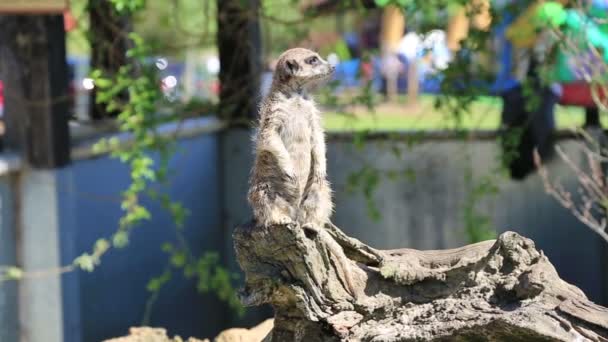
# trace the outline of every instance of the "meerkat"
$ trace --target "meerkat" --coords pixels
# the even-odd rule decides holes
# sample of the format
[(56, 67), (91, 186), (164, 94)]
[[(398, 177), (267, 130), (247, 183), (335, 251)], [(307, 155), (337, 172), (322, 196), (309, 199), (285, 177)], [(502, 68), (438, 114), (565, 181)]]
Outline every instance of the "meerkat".
[[(326, 168), (326, 150), (324, 133), (321, 123), (320, 112), (309, 94), (327, 81), (336, 69), (312, 50), (296, 48), (284, 52), (278, 59), (270, 91), (260, 106), (259, 121), (254, 140), (255, 159), (250, 178), (248, 200), (252, 208), (257, 223), (267, 226), (297, 223), (303, 228), (317, 232), (329, 221), (333, 208), (330, 185), (327, 179)], [(344, 281), (345, 290), (352, 296), (357, 299), (359, 294), (353, 284), (353, 277), (349, 270), (346, 258), (341, 248), (331, 237), (321, 234), (327, 248), (337, 259), (338, 277)]]
[(255, 158), (250, 180), (248, 199), (257, 223), (267, 226), (297, 223), (306, 228), (315, 229), (328, 223), (333, 207), (330, 187), (326, 173), (326, 151), (324, 133), (321, 123), (320, 113), (309, 93), (328, 81), (335, 69), (315, 52), (302, 48), (294, 48), (283, 53), (278, 59), (270, 90), (260, 106), (259, 121), (254, 140), (254, 150)]

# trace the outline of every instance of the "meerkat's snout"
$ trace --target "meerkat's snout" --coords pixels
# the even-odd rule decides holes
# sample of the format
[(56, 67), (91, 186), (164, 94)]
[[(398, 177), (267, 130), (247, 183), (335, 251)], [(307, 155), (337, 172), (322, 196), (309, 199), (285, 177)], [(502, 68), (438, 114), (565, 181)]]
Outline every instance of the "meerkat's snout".
[(336, 69), (336, 67), (327, 61), (322, 59), (319, 56), (320, 63), (317, 67), (317, 69), (316, 74), (323, 79), (327, 79), (331, 77), (334, 73)]

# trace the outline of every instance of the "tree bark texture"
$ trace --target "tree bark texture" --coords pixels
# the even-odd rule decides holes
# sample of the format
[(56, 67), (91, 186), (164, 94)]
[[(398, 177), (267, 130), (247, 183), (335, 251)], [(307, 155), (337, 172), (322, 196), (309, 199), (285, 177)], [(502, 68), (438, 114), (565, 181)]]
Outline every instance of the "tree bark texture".
[(32, 167), (41, 168), (52, 168), (66, 165), (70, 159), (70, 140), (68, 122), (69, 102), (64, 23), (62, 15), (0, 15), (0, 80), (3, 81), (5, 96), (4, 122), (6, 126), (5, 144), (8, 148), (20, 152)]
[(251, 120), (257, 114), (257, 105), (260, 99), (259, 91), (261, 71), (261, 37), (258, 16), (259, 0), (217, 0), (218, 19), (217, 42), (221, 68), (219, 73), (220, 89), (220, 99), (219, 116), (233, 124), (240, 124), (249, 125)]
[(333, 224), (317, 230), (305, 230), (296, 225), (262, 227), (251, 223), (235, 229), (234, 240), (238, 261), (246, 276), (246, 284), (241, 294), (244, 305), (271, 304), (275, 311), (275, 326), (265, 341), (557, 341), (608, 341), (608, 310), (589, 301), (581, 290), (561, 280), (546, 256), (535, 248), (534, 242), (513, 232), (505, 232), (496, 240), (482, 242), (451, 250), (421, 251), (411, 249), (377, 250), (347, 236)]

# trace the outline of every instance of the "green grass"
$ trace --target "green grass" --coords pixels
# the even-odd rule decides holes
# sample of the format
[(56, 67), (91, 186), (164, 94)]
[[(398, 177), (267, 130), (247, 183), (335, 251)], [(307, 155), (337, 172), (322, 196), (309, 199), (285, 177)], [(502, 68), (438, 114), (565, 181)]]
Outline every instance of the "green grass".
[[(335, 111), (327, 110), (324, 115), (324, 126), (329, 131), (350, 131), (373, 130), (404, 131), (453, 129), (457, 128), (472, 130), (476, 129), (489, 130), (498, 128), (500, 120), (501, 102), (498, 98), (487, 97), (474, 102), (471, 112), (464, 115), (458, 124), (448, 109), (442, 109), (438, 110), (433, 107), (433, 96), (421, 96), (418, 106), (414, 108), (408, 108), (403, 100), (391, 106), (383, 105), (378, 105), (374, 112), (359, 112), (355, 115), (347, 113), (339, 113)], [(584, 112), (582, 108), (557, 106), (555, 112), (558, 129), (569, 129), (581, 127), (584, 122)], [(602, 122), (607, 125), (608, 121), (602, 116)]]

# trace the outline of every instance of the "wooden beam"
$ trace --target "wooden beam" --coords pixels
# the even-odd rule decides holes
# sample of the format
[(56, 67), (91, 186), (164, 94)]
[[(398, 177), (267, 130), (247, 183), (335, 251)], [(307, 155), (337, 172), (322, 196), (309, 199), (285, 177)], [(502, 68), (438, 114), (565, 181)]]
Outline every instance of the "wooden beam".
[(21, 14), (60, 14), (69, 9), (69, 4), (68, 0), (32, 0), (8, 1), (0, 1), (0, 13)]
[(70, 143), (68, 123), (68, 72), (66, 58), (64, 24), (62, 15), (40, 15), (24, 16), (10, 15), (0, 17), (0, 78), (4, 82), (5, 100), (4, 116), (6, 127), (6, 148), (20, 152), (31, 166), (38, 168), (50, 168), (62, 166), (69, 162), (69, 149)]

